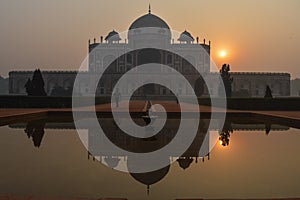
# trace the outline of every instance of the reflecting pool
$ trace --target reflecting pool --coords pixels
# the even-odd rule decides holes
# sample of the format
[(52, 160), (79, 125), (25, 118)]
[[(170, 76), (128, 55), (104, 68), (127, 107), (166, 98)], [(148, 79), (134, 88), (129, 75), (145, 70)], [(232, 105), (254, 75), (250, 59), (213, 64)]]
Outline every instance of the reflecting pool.
[[(170, 165), (156, 171), (142, 174), (126, 173), (114, 170), (116, 166), (127, 161), (126, 155), (114, 155), (108, 154), (99, 156), (95, 156), (85, 148), (79, 137), (72, 120), (53, 117), (27, 122), (22, 122), (0, 127), (0, 159), (0, 195), (14, 195), (20, 196), (26, 195), (53, 197), (81, 197), (85, 198), (120, 197), (128, 198), (129, 200), (148, 199), (204, 198), (250, 198), (293, 197), (300, 196), (300, 155), (300, 130), (278, 124), (271, 124), (265, 121), (257, 121), (250, 118), (227, 119), (223, 128), (216, 127), (210, 130), (205, 126), (206, 122), (200, 123), (202, 128), (195, 140), (188, 150), (179, 157), (170, 156)], [(168, 139), (172, 138), (172, 133), (168, 132), (150, 139), (141, 140), (141, 146), (135, 141), (120, 139), (115, 129), (108, 127), (111, 132), (112, 138), (116, 143), (143, 151), (143, 147), (164, 144), (166, 134)], [(202, 156), (197, 156), (207, 133), (216, 138), (217, 143), (209, 153)], [(171, 126), (176, 125), (176, 121), (170, 121)], [(102, 164), (99, 160), (106, 163), (107, 165)]]

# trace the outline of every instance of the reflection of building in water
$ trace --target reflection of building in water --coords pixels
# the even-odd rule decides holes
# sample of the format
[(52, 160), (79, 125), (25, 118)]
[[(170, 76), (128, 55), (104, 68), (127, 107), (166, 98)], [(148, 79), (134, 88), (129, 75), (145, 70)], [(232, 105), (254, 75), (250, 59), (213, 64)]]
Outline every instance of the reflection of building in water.
[[(172, 129), (177, 128), (173, 124), (178, 124), (180, 123), (175, 121), (178, 119), (172, 119), (169, 129), (165, 129), (160, 135), (156, 136), (154, 140), (142, 140), (139, 145), (139, 141), (128, 138), (124, 138), (124, 134), (119, 134), (116, 125), (112, 119), (105, 119), (104, 123), (105, 127), (111, 134), (111, 139), (118, 141), (118, 145), (131, 146), (137, 148), (143, 147), (147, 147), (147, 143), (151, 144), (149, 148), (152, 148), (152, 146), (160, 147), (166, 144), (172, 138), (172, 134), (169, 133), (176, 132)], [(47, 120), (40, 120), (27, 123), (20, 123), (9, 125), (9, 128), (24, 129), (28, 136), (33, 138), (34, 144), (36, 146), (40, 146), (44, 133), (44, 129), (76, 129), (74, 123), (75, 122), (61, 122), (55, 121), (47, 122)], [(197, 162), (201, 145), (206, 136), (207, 132), (214, 132), (220, 129), (217, 124), (211, 124), (210, 130), (207, 130), (207, 126), (210, 120), (202, 119), (198, 133), (196, 136), (196, 138), (188, 150), (182, 154), (182, 157), (178, 158), (178, 163), (183, 166), (188, 165), (183, 163), (185, 162), (188, 163), (189, 158), (194, 158), (194, 161)], [(266, 131), (267, 135), (271, 131), (281, 131), (288, 130), (288, 127), (274, 124), (270, 124), (262, 122), (252, 122), (248, 123), (244, 122), (243, 123), (233, 122), (234, 123), (226, 122), (225, 124), (230, 124), (230, 128), (234, 131)], [(108, 166), (114, 166), (120, 160), (114, 155), (108, 155), (103, 156), (104, 161), (108, 161)], [(86, 129), (91, 128), (82, 124), (80, 125), (83, 127), (77, 127), (80, 129)], [(209, 154), (205, 155), (203, 156), (209, 156)]]
[[(263, 123), (244, 124), (232, 123), (233, 132), (234, 131), (265, 131), (265, 129), (266, 125)], [(57, 122), (47, 122), (45, 125), (45, 129), (73, 129), (75, 130), (76, 128), (73, 122), (65, 122), (61, 123)], [(281, 131), (288, 130), (289, 128), (285, 126), (273, 124), (271, 127), (271, 130), (274, 131)], [(22, 129), (26, 128), (26, 124), (24, 123), (15, 123), (17, 124), (12, 124), (8, 126), (11, 128), (18, 128)], [(80, 126), (79, 129), (87, 129), (89, 128), (87, 124), (85, 127), (85, 124), (81, 124), (81, 128)], [(215, 126), (211, 126), (212, 128), (212, 130), (218, 130), (219, 128), (217, 125)]]
[[(149, 10), (149, 13), (135, 20), (130, 26), (128, 35), (124, 36), (120, 35), (115, 31), (111, 31), (104, 39), (103, 36), (88, 43), (89, 53), (90, 51), (88, 72), (80, 72), (83, 74), (80, 81), (79, 94), (89, 93), (92, 80), (94, 79), (90, 77), (97, 77), (99, 73), (103, 71), (104, 66), (114, 61), (111, 65), (112, 69), (105, 74), (97, 89), (97, 95), (108, 95), (112, 93), (113, 86), (117, 81), (121, 75), (134, 67), (142, 64), (154, 62), (170, 66), (186, 76), (194, 88), (199, 76), (192, 71), (189, 62), (204, 74), (212, 82), (207, 87), (213, 96), (218, 95), (219, 80), (216, 73), (211, 73), (210, 66), (210, 54), (211, 42), (206, 42), (204, 38), (200, 41), (199, 37), (194, 38), (191, 33), (184, 31), (178, 36), (172, 35), (169, 26), (164, 20), (153, 14)], [(290, 75), (286, 73), (270, 73), (240, 72), (233, 72), (232, 77), (234, 78), (233, 87), (233, 92), (238, 95), (263, 96), (267, 85), (269, 85), (273, 93), (273, 96), (290, 96)], [(66, 89), (73, 85), (77, 72), (57, 71), (46, 71), (42, 72), (45, 83), (45, 89), (49, 96), (56, 85)], [(32, 72), (27, 72), (13, 71), (9, 73), (9, 92), (12, 94), (25, 94), (25, 90), (24, 86), (28, 78), (31, 78)], [(129, 52), (133, 49), (138, 47), (146, 42), (156, 47), (161, 47), (175, 50), (184, 56), (179, 56), (163, 51), (145, 50)], [(165, 76), (166, 85), (175, 84), (177, 94), (186, 95), (192, 94), (187, 89), (185, 83), (171, 83), (168, 79), (169, 71), (162, 71), (161, 75)], [(151, 87), (151, 85), (147, 88), (147, 94), (152, 95), (170, 95), (170, 92), (164, 87), (156, 85)], [(157, 31), (155, 36), (148, 40), (142, 37), (144, 31), (137, 28), (148, 28), (155, 27)], [(128, 93), (132, 92), (135, 82), (128, 82)], [(146, 93), (142, 88), (135, 94), (140, 95)]]
[[(201, 153), (204, 141), (211, 132), (219, 129), (221, 127), (214, 126), (212, 130), (208, 130), (209, 119), (202, 119), (199, 124), (199, 128), (196, 137), (188, 149), (178, 157), (173, 157), (170, 154), (170, 163), (173, 161), (184, 170), (187, 170), (193, 163), (197, 164), (199, 157), (204, 162), (205, 159), (209, 160), (210, 156), (209, 151), (207, 148), (201, 156)], [(112, 119), (107, 118), (102, 121), (103, 124), (112, 137), (110, 137), (116, 144), (121, 145), (139, 148), (149, 148), (147, 144), (158, 147), (166, 141), (170, 141), (170, 134), (179, 122), (178, 119), (167, 119), (172, 121), (165, 123), (169, 127), (165, 127), (162, 135), (156, 136), (154, 140), (147, 140), (139, 139), (141, 140), (127, 139), (129, 138), (124, 139), (124, 134), (119, 134), (116, 125)], [(23, 129), (26, 128), (25, 131), (29, 136), (33, 138), (34, 144), (36, 146), (40, 146), (44, 133), (44, 129), (75, 129), (74, 122), (70, 120), (66, 120), (62, 123), (56, 120), (51, 119), (52, 122), (47, 122), (47, 120), (40, 120), (32, 122), (26, 124), (24, 123), (9, 125), (12, 128), (19, 128)], [(255, 131), (259, 130), (278, 131), (287, 130), (290, 128), (284, 126), (265, 124), (267, 123), (252, 123), (238, 124), (237, 122), (233, 123), (226, 121), (223, 130), (240, 130)], [(153, 172), (141, 173), (131, 173), (131, 176), (137, 181), (145, 185), (149, 193), (150, 186), (162, 180), (168, 173), (170, 169), (170, 165)], [(106, 163), (111, 168), (116, 168), (120, 165), (127, 163), (129, 158), (124, 154), (119, 154), (117, 155), (113, 152), (108, 151), (110, 150), (101, 149), (102, 153), (101, 155), (94, 155), (90, 152), (87, 152), (89, 160), (91, 157), (94, 161), (99, 160)], [(143, 124), (143, 119), (133, 119), (139, 124)], [(84, 127), (78, 127), (86, 130), (85, 124), (80, 124)], [(90, 129), (89, 134), (95, 131)]]

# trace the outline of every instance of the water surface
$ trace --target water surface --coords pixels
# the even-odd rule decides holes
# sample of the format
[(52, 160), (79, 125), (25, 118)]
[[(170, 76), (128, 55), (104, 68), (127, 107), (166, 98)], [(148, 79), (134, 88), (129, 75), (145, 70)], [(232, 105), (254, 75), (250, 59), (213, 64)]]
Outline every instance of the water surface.
[(27, 124), (22, 123), (0, 127), (0, 195), (26, 195), (54, 197), (87, 197), (91, 198), (112, 197), (124, 197), (131, 200), (146, 199), (204, 198), (244, 198), (299, 197), (300, 193), (300, 158), (299, 154), (300, 150), (300, 130), (273, 124), (268, 135), (263, 124), (232, 124), (233, 133), (230, 134), (228, 147), (218, 143), (205, 159), (192, 157), (187, 168), (183, 169), (176, 160), (171, 165), (166, 175), (154, 184), (150, 185), (148, 196), (147, 191), (147, 186), (136, 179), (128, 173), (119, 172), (108, 167), (93, 159), (88, 159), (88, 153), (78, 136), (77, 131), (68, 123), (62, 122), (48, 123), (39, 128), (44, 131), (44, 135), (29, 138), (25, 131)]

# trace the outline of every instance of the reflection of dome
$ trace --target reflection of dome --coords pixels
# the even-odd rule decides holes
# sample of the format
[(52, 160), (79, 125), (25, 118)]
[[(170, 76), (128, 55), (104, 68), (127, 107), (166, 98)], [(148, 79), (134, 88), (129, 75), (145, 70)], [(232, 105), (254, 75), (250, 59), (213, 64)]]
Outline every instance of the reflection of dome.
[(186, 42), (190, 43), (194, 41), (194, 39), (192, 35), (187, 31), (186, 30), (182, 33), (181, 34), (178, 40), (178, 41), (182, 42)]
[(129, 30), (133, 29), (149, 27), (155, 27), (159, 28), (170, 29), (167, 23), (159, 17), (150, 13), (152, 12), (149, 9), (149, 13), (135, 20), (131, 25), (129, 29)]
[(120, 36), (119, 36), (118, 32), (117, 32), (113, 30), (113, 31), (110, 32), (105, 38), (106, 41), (110, 42), (117, 41), (117, 42), (121, 40)]
[(149, 186), (154, 184), (158, 182), (164, 178), (168, 173), (170, 168), (170, 165), (167, 166), (161, 169), (155, 171), (143, 173), (131, 173), (131, 176), (136, 180), (141, 183), (145, 185), (147, 185), (148, 193), (149, 191)]
[(151, 185), (156, 183), (163, 179), (167, 174), (169, 171), (170, 166), (169, 165), (163, 168), (152, 172), (140, 173), (131, 173), (131, 176), (136, 180), (145, 185)]

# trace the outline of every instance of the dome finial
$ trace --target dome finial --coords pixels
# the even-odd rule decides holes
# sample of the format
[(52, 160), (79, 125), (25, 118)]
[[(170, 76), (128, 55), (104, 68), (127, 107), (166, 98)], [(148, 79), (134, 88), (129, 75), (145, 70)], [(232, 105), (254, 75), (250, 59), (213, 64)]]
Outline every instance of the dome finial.
[(148, 11), (150, 15), (151, 13), (151, 4), (149, 2), (149, 10)]

